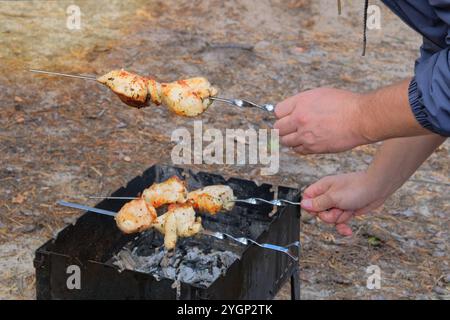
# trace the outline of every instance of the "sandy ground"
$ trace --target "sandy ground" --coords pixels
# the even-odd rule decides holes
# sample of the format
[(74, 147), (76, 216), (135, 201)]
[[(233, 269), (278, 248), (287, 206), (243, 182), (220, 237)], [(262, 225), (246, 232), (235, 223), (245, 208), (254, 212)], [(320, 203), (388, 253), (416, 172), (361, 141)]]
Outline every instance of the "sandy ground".
[[(219, 87), (223, 96), (248, 98), (261, 102), (276, 102), (299, 91), (320, 86), (331, 86), (363, 92), (411, 76), (421, 39), (381, 5), (382, 29), (369, 31), (368, 55), (362, 58), (362, 5), (356, 1), (344, 1), (343, 14), (338, 16), (335, 1), (268, 0), (204, 1), (77, 1), (82, 11), (81, 30), (67, 30), (65, 8), (74, 1), (36, 1), (0, 2), (0, 155), (0, 299), (34, 299), (34, 271), (32, 263), (34, 250), (81, 214), (55, 206), (55, 200), (112, 192), (155, 162), (170, 163), (171, 133), (174, 128), (185, 127), (192, 130), (194, 120), (176, 117), (162, 108), (135, 110), (127, 108), (107, 90), (92, 83), (75, 80), (37, 76), (24, 71), (30, 67), (77, 73), (98, 74), (121, 67), (166, 81), (188, 76), (203, 75)], [(303, 246), (301, 262), (302, 299), (385, 299), (396, 298), (449, 299), (449, 165), (449, 143), (438, 150), (405, 185), (386, 204), (380, 215), (371, 215), (360, 219), (353, 224), (355, 235), (347, 240), (337, 236), (330, 227), (306, 216), (303, 220), (301, 238)], [(280, 174), (272, 177), (259, 177), (259, 169), (251, 166), (195, 166), (200, 169), (290, 186), (304, 186), (326, 175), (364, 169), (373, 157), (376, 146), (366, 146), (338, 155), (300, 156), (282, 149)], [(204, 128), (267, 128), (274, 118), (258, 111), (248, 110), (241, 111), (222, 105), (215, 105), (201, 117)], [(382, 270), (382, 287), (378, 290), (367, 290), (365, 268), (377, 264)], [(277, 298), (287, 299), (289, 287), (285, 286)], [(95, 202), (84, 199), (89, 205)]]

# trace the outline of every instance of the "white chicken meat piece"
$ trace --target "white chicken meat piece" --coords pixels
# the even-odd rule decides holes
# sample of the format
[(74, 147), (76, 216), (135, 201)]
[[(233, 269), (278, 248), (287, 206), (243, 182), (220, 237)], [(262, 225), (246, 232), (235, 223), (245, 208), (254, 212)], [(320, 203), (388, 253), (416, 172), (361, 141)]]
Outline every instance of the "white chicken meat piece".
[(187, 191), (185, 184), (186, 183), (176, 176), (174, 176), (161, 183), (154, 184), (143, 192), (143, 197), (145, 201), (155, 208), (158, 208), (166, 204), (180, 203), (184, 203), (186, 201)]
[(193, 205), (193, 207), (201, 212), (208, 213), (214, 215), (221, 211), (231, 211), (236, 203), (234, 203), (235, 197), (232, 188), (228, 186), (224, 185), (214, 185), (212, 186), (208, 186), (198, 190), (190, 192), (187, 197), (187, 201)]
[(196, 116), (202, 113), (211, 105), (212, 101), (210, 97), (217, 95), (217, 89), (212, 86), (207, 79), (201, 77), (191, 78), (192, 79), (181, 80), (174, 82), (161, 84), (162, 92), (161, 96), (162, 102), (165, 105), (173, 112), (179, 115), (190, 117)]
[(192, 206), (188, 204), (174, 204), (169, 206), (167, 213), (158, 217), (153, 223), (153, 227), (161, 233), (164, 234), (164, 244), (166, 249), (170, 250), (175, 248), (179, 236), (180, 237), (190, 237), (199, 233), (202, 230), (201, 217), (195, 217), (195, 212)]
[(149, 79), (142, 77), (124, 70), (114, 70), (98, 78), (97, 81), (109, 87), (125, 104), (139, 108), (147, 106), (149, 101), (149, 94), (148, 85)]
[(119, 229), (124, 233), (129, 234), (141, 232), (151, 228), (153, 223), (157, 217), (157, 214), (155, 208), (146, 203), (145, 199), (137, 199), (129, 202), (124, 205), (115, 217), (116, 223)]

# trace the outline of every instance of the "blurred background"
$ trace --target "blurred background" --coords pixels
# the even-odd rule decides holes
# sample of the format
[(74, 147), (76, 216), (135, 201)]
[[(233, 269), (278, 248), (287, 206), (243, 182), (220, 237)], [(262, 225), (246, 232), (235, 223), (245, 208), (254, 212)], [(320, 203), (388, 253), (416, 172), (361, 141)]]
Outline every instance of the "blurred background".
[[(362, 58), (363, 1), (343, 1), (342, 14), (338, 15), (337, 3), (333, 0), (245, 0), (88, 1), (0, 1), (0, 299), (34, 299), (34, 250), (79, 216), (79, 212), (55, 206), (55, 201), (86, 195), (109, 194), (156, 162), (170, 164), (171, 132), (180, 127), (192, 128), (194, 119), (179, 118), (163, 108), (132, 109), (125, 106), (108, 90), (92, 82), (32, 74), (26, 70), (32, 68), (71, 73), (100, 74), (119, 68), (165, 81), (194, 76), (205, 76), (219, 89), (223, 96), (245, 98), (262, 103), (276, 103), (300, 91), (321, 86), (330, 86), (364, 92), (411, 76), (421, 39), (378, 1), (370, 1), (381, 8), (381, 29), (368, 31), (367, 55)], [(342, 239), (328, 226), (307, 215), (303, 216), (301, 237), (303, 248), (300, 264), (303, 299), (331, 299), (448, 298), (449, 264), (449, 145), (447, 141), (387, 203), (378, 215), (363, 217), (353, 223), (354, 237)], [(377, 146), (363, 146), (350, 152), (334, 155), (300, 156), (287, 149), (281, 150), (279, 175), (262, 177), (255, 166), (195, 166), (200, 169), (248, 179), (298, 187), (305, 186), (326, 175), (365, 169)], [(201, 118), (204, 128), (268, 128), (275, 118), (256, 110), (241, 110), (215, 103)], [(377, 264), (382, 269), (382, 289), (368, 291), (366, 267)], [(69, 5), (80, 7), (80, 30), (67, 28)], [(290, 297), (288, 284), (277, 297), (283, 299)], [(93, 205), (96, 201), (84, 199), (85, 203)]]

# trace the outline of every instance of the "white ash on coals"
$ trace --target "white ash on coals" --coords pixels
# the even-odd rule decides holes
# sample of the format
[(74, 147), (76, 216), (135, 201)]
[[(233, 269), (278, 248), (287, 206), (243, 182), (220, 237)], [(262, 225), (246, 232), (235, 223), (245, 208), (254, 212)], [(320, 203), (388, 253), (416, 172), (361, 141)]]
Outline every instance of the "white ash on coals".
[(150, 255), (146, 256), (138, 255), (136, 247), (132, 250), (126, 248), (122, 249), (113, 259), (113, 264), (122, 270), (126, 269), (151, 274), (158, 280), (164, 278), (173, 280), (179, 282), (200, 286), (205, 288), (212, 284), (216, 279), (225, 274), (226, 270), (240, 257), (236, 254), (229, 251), (223, 251), (212, 249), (206, 251), (196, 246), (190, 246), (183, 249), (178, 249), (172, 252), (162, 248), (158, 248)]

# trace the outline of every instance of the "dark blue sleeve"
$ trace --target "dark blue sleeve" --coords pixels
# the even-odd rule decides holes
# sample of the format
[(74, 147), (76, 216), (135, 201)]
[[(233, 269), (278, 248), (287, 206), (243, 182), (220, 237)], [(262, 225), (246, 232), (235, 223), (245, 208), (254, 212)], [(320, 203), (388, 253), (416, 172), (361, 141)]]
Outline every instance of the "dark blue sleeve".
[(415, 76), (411, 82), (409, 88), (409, 100), (414, 114), (419, 123), (424, 127), (434, 132), (443, 136), (450, 136), (450, 0), (429, 0), (429, 2), (434, 8), (439, 18), (447, 24), (446, 47), (442, 48), (437, 47), (425, 40), (421, 50), (421, 57), (417, 60), (415, 70)]

